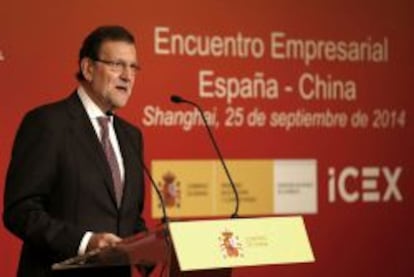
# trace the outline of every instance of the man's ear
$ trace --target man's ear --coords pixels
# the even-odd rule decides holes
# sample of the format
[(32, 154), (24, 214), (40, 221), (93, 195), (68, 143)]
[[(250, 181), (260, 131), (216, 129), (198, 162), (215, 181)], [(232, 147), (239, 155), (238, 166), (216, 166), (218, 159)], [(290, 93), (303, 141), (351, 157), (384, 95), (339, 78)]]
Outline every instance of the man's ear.
[(89, 58), (87, 57), (83, 57), (85, 58), (82, 58), (80, 65), (82, 73), (85, 79), (90, 82), (92, 79), (94, 69), (94, 65), (93, 61)]

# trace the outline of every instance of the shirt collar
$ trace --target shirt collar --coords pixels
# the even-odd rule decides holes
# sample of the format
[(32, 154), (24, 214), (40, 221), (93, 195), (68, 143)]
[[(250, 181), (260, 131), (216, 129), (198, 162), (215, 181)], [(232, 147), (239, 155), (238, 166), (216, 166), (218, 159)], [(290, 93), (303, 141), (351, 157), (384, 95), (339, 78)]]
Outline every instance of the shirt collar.
[[(80, 85), (77, 90), (78, 95), (90, 119), (95, 119), (99, 117), (106, 116), (107, 116), (96, 104), (89, 96), (86, 92), (84, 88)], [(113, 116), (109, 116), (111, 123), (113, 119)]]

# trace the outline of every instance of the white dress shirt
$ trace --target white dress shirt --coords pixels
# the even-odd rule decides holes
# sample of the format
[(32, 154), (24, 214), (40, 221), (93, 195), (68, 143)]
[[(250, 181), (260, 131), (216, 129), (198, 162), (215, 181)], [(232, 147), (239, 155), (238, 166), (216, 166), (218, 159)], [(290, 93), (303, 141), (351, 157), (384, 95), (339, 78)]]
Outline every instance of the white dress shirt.
[[(97, 136), (100, 141), (101, 128), (98, 122), (98, 117), (107, 116), (93, 101), (88, 95), (83, 87), (79, 86), (77, 90), (78, 95), (84, 107), (93, 126)], [(123, 164), (123, 160), (113, 124), (113, 116), (110, 116), (110, 120), (108, 125), (109, 131), (109, 138), (115, 153), (116, 158), (118, 163), (122, 182), (124, 181), (125, 169)], [(82, 255), (85, 254), (87, 246), (91, 237), (93, 232), (89, 231), (85, 233), (82, 239), (78, 249), (78, 255)]]

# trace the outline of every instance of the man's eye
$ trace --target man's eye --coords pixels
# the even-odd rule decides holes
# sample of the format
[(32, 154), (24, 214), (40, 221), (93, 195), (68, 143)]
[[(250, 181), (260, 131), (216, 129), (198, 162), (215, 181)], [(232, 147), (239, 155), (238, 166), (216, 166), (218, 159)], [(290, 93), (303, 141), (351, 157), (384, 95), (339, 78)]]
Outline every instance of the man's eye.
[(133, 71), (137, 71), (141, 68), (137, 65), (130, 65), (130, 67)]

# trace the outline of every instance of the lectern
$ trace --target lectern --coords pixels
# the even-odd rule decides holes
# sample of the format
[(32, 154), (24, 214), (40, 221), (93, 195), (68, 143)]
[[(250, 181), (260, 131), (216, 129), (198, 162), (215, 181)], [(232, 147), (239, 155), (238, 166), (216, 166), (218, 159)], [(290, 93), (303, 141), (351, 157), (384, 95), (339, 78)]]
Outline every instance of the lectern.
[(237, 267), (292, 263), (311, 262), (315, 261), (302, 217), (266, 217), (260, 218), (226, 219), (176, 222), (171, 222), (156, 229), (127, 238), (115, 246), (98, 249), (53, 265), (53, 270), (64, 270), (94, 267), (100, 267), (126, 265), (157, 265), (162, 267), (162, 276), (231, 276), (231, 269)]

